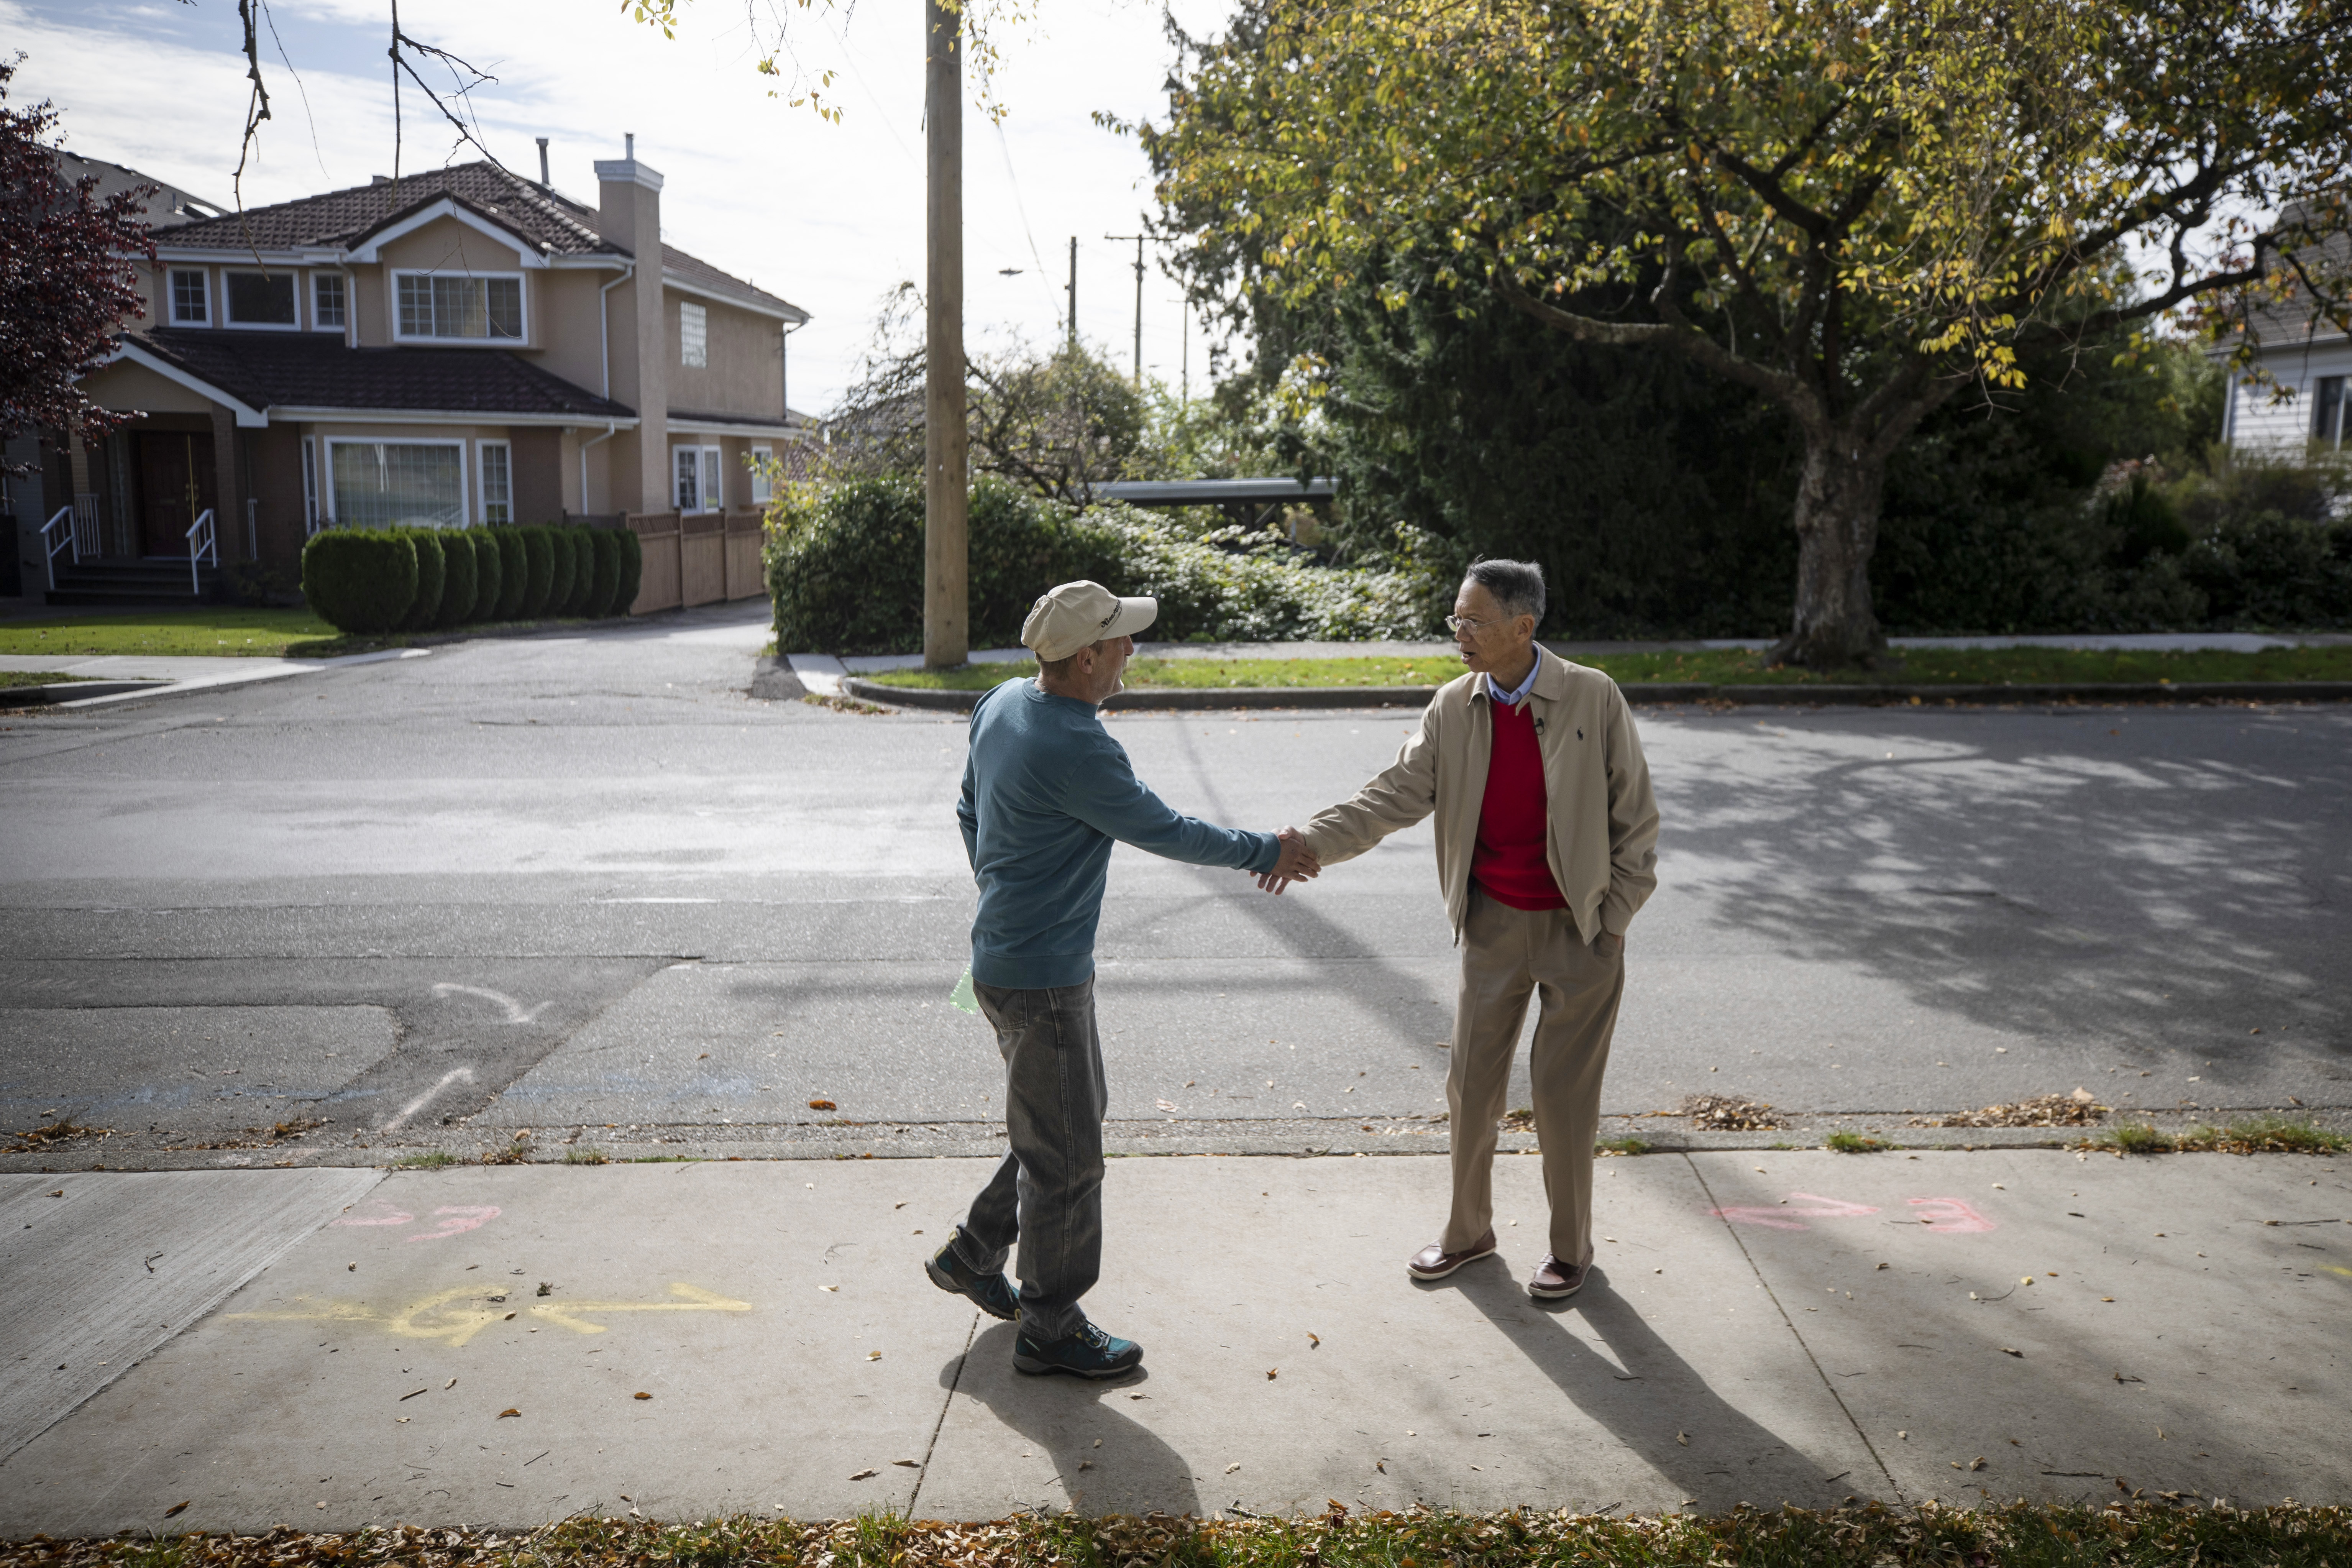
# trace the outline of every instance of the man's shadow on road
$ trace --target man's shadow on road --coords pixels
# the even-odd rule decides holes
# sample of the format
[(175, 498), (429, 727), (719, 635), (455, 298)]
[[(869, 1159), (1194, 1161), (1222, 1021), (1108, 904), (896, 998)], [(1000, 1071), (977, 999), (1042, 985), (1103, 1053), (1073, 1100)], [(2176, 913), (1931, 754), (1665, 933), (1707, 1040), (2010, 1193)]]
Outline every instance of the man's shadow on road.
[[(1099, 1382), (1061, 1375), (1028, 1376), (1013, 1370), (1013, 1323), (997, 1323), (980, 1334), (961, 1357), (942, 1366), (940, 1385), (982, 1404), (1005, 1426), (1033, 1442), (1051, 1459), (1057, 1486), (1073, 1510), (1090, 1515), (1160, 1511), (1197, 1515), (1202, 1510), (1191, 1463), (1120, 1408), (1140, 1391), (1149, 1374), (1143, 1368), (1125, 1377)], [(1005, 1499), (1005, 1506), (1054, 1506), (1058, 1500), (1043, 1489), (1036, 1498)]]
[[(1636, 1306), (1612, 1290), (1604, 1272), (1596, 1267), (1578, 1295), (1555, 1303), (1531, 1300), (1496, 1258), (1488, 1258), (1425, 1289), (1453, 1289), (1476, 1309), (1582, 1412), (1678, 1489), (1680, 1496), (1713, 1511), (1742, 1500), (1766, 1507), (1781, 1501), (1813, 1508), (1833, 1502), (1849, 1491), (1870, 1492), (1886, 1484), (1876, 1472), (1836, 1475), (1805, 1453), (1726, 1401), (1645, 1322)], [(1622, 1371), (1582, 1339), (1548, 1320), (1573, 1313), (1618, 1357)]]

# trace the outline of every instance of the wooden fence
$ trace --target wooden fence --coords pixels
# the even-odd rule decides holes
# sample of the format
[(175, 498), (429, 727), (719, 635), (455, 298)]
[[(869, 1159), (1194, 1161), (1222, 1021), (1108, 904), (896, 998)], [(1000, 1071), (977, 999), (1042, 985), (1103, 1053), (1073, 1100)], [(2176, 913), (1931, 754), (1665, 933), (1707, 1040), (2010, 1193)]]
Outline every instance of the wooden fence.
[(644, 564), (639, 594), (630, 608), (631, 615), (758, 596), (764, 592), (761, 557), (762, 513), (756, 511), (680, 515), (677, 512), (627, 515), (626, 526), (641, 539)]

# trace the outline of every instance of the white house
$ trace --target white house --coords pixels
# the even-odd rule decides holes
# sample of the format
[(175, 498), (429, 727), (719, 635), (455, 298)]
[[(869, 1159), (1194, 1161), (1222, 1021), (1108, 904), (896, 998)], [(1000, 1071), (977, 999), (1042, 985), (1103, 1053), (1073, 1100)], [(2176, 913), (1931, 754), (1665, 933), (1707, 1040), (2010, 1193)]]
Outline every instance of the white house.
[[(2262, 376), (2232, 373), (2224, 413), (2223, 439), (2233, 449), (2299, 455), (2315, 446), (2325, 450), (2343, 450), (2352, 434), (2352, 411), (2347, 411), (2347, 385), (2352, 385), (2352, 335), (2300, 291), (2294, 298), (2254, 312), (2252, 323)], [(2320, 263), (2339, 278), (2352, 270), (2352, 236), (2337, 235), (2320, 247)]]

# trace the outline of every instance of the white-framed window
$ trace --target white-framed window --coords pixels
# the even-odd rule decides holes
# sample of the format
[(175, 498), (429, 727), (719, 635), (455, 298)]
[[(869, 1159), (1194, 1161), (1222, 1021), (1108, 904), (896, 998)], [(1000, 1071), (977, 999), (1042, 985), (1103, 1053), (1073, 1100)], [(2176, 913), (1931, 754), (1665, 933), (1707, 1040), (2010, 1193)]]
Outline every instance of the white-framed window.
[(708, 364), (708, 315), (706, 306), (694, 301), (681, 301), (680, 311), (681, 364), (686, 367), (705, 368)]
[(2341, 447), (2350, 421), (2346, 413), (2347, 377), (2340, 374), (2315, 378), (2312, 436), (2314, 440), (2328, 447)]
[(513, 522), (512, 491), (509, 442), (486, 440), (479, 443), (478, 458), (480, 521), (488, 524), (506, 524)]
[(456, 441), (375, 440), (331, 437), (327, 439), (331, 514), (333, 523), (345, 527), (426, 526), (464, 527), (467, 489), (463, 442)]
[(301, 476), (303, 489), (305, 536), (316, 531), (321, 520), (320, 511), (317, 462), (313, 439), (304, 437), (300, 441)]
[(176, 325), (209, 326), (210, 322), (206, 274), (202, 268), (172, 268), (169, 273), (170, 321)]
[(679, 446), (673, 448), (673, 481), (675, 504), (681, 513), (723, 510), (724, 500), (720, 448), (715, 446), (698, 447)]
[(348, 317), (346, 279), (339, 272), (322, 271), (313, 275), (312, 321), (314, 329), (341, 331), (346, 327)]
[(404, 340), (478, 341), (520, 341), (527, 335), (521, 274), (499, 275), (394, 272), (396, 337)]
[(224, 271), (225, 325), (273, 330), (297, 330), (299, 323), (294, 276), (290, 271), (229, 269)]
[(754, 444), (750, 450), (750, 499), (754, 505), (766, 506), (772, 499), (769, 465), (772, 458), (772, 447), (767, 444)]

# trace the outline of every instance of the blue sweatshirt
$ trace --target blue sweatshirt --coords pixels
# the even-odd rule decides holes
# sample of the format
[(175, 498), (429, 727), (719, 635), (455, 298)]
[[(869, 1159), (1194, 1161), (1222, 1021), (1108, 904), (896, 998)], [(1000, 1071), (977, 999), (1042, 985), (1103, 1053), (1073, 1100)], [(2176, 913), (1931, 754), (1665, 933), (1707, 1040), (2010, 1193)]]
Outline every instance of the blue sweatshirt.
[(968, 757), (957, 814), (981, 895), (971, 936), (974, 981), (1004, 989), (1055, 989), (1084, 983), (1094, 972), (1093, 950), (1113, 839), (1182, 862), (1261, 871), (1275, 866), (1280, 850), (1276, 835), (1219, 827), (1176, 813), (1136, 778), (1125, 750), (1104, 730), (1093, 705), (1045, 692), (1031, 679), (1003, 681), (981, 698), (971, 715)]

